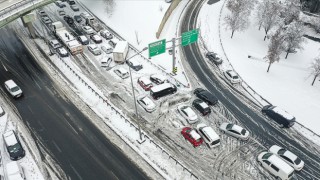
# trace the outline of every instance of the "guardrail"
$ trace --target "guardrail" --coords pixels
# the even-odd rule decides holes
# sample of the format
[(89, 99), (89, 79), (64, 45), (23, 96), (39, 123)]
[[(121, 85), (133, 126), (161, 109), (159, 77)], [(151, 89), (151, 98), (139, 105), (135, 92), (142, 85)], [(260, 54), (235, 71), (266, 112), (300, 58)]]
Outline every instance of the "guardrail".
[[(250, 86), (238, 75), (242, 81), (242, 86), (245, 85), (244, 90), (248, 92), (252, 97), (258, 101), (258, 102), (262, 100), (263, 101), (270, 105), (272, 105), (272, 103), (271, 103), (264, 98), (259, 94)], [(223, 11), (226, 1), (224, 1), (224, 3), (221, 8), (218, 22), (218, 26), (219, 30), (218, 29), (219, 35), (219, 41), (223, 51), (224, 55), (229, 62), (228, 56), (227, 56), (222, 43), (221, 34), (221, 26), (220, 28), (221, 23), (222, 9)], [(315, 136), (319, 138), (319, 142), (320, 140), (320, 135), (316, 133), (310, 129), (298, 122), (295, 123), (299, 124), (302, 127), (310, 132)], [(260, 99), (261, 100), (256, 99), (255, 95), (256, 97), (257, 95)], [(232, 68), (234, 69), (232, 65), (229, 63)]]

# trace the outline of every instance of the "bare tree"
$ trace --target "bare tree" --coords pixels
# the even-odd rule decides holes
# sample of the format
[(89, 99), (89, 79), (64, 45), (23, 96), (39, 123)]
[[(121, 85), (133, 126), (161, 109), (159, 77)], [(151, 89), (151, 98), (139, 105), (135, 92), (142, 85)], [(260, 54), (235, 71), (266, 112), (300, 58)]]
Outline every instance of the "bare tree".
[(278, 28), (276, 32), (272, 35), (270, 43), (268, 47), (268, 52), (266, 56), (263, 58), (269, 63), (268, 67), (267, 72), (269, 72), (269, 70), (272, 64), (277, 61), (277, 63), (280, 59), (280, 55), (282, 51), (282, 45), (284, 41), (283, 29), (281, 27), (279, 28)]
[(320, 57), (316, 57), (314, 61), (312, 62), (310, 67), (311, 71), (311, 75), (315, 76), (314, 77), (314, 78), (311, 85), (313, 86), (316, 79), (320, 74)]
[(295, 52), (297, 49), (302, 50), (303, 48), (302, 43), (306, 42), (306, 41), (303, 36), (305, 31), (305, 29), (303, 23), (299, 21), (293, 21), (288, 25), (286, 26), (284, 34), (285, 37), (284, 48), (286, 52), (286, 56), (285, 58), (287, 59), (289, 53)]
[(261, 27), (263, 27), (265, 31), (265, 35), (264, 40), (266, 39), (268, 33), (272, 28), (278, 24), (279, 24), (280, 14), (281, 6), (277, 0), (267, 0), (260, 2), (257, 8), (257, 18), (259, 26), (259, 31)]
[(283, 7), (281, 12), (281, 16), (283, 19), (285, 24), (287, 25), (291, 23), (292, 21), (300, 19), (299, 18), (299, 16), (301, 4), (300, 0), (285, 0), (284, 4), (283, 2)]
[(228, 0), (226, 7), (230, 10), (231, 14), (230, 14), (225, 17), (225, 21), (227, 26), (227, 29), (229, 29), (232, 31), (231, 38), (232, 38), (235, 31), (242, 31), (248, 28), (249, 24), (249, 17), (254, 6), (256, 2), (255, 0)]

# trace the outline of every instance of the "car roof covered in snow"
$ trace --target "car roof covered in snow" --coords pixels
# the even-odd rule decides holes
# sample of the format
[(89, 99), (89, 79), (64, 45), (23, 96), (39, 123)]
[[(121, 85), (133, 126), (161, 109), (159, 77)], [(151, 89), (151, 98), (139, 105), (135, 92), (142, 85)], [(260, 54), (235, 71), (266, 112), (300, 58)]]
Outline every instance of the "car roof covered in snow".
[(148, 78), (144, 76), (142, 77), (141, 77), (138, 79), (146, 85), (152, 84), (152, 83), (149, 78)]
[(206, 103), (202, 101), (202, 102), (198, 104), (204, 109), (209, 107)]
[(149, 104), (154, 104), (153, 101), (148, 97), (146, 96), (140, 99), (142, 100), (146, 103), (144, 104), (151, 105)]
[(121, 67), (119, 68), (118, 69), (121, 74), (123, 74), (127, 73), (129, 72), (125, 69)]
[(191, 130), (190, 135), (196, 140), (200, 139), (201, 137), (195, 130)]
[(294, 119), (294, 116), (290, 115), (289, 113), (282, 109), (276, 106), (273, 108), (273, 111), (281, 115), (285, 118), (289, 120)]
[(232, 77), (237, 76), (238, 76), (237, 73), (232, 70), (229, 70), (227, 71)]
[(281, 167), (281, 168), (285, 173), (290, 174), (292, 171), (293, 173), (293, 168), (284, 161), (277, 156), (277, 155), (274, 154), (272, 155), (267, 159), (273, 164), (275, 164), (279, 167)]
[(193, 116), (196, 115), (194, 111), (193, 111), (191, 107), (187, 106), (186, 107), (186, 108), (182, 110), (185, 111), (189, 116)]
[(60, 53), (65, 54), (67, 54), (67, 52), (65, 48), (64, 47), (60, 47), (62, 48), (59, 48)]
[(4, 83), (10, 88), (10, 89), (17, 86), (15, 82), (13, 80), (9, 80)]
[(142, 64), (136, 59), (132, 59), (128, 61), (131, 62), (133, 66), (139, 66)]
[(235, 124), (233, 124), (232, 129), (240, 133), (241, 132), (243, 128)]
[(166, 80), (166, 77), (164, 75), (160, 74), (154, 74), (150, 76), (153, 78), (160, 79), (162, 81)]
[(17, 144), (17, 140), (14, 134), (13, 130), (12, 130), (5, 132), (3, 135), (3, 136), (7, 145), (10, 146)]
[(173, 87), (173, 85), (169, 83), (162, 83), (164, 84), (157, 85), (152, 87), (151, 90), (153, 92), (158, 92), (163, 90), (164, 89), (171, 87)]
[(80, 38), (78, 39), (81, 39), (81, 41), (87, 41), (88, 40), (86, 36), (82, 35), (78, 37)]

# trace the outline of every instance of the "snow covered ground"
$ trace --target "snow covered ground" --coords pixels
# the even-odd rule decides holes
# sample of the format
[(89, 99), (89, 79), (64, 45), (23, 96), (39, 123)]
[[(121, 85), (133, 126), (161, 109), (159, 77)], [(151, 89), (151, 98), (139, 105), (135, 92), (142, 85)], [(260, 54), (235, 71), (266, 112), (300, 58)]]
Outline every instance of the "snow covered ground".
[[(199, 16), (199, 24), (201, 27), (201, 33), (205, 39), (209, 39), (205, 43), (211, 51), (214, 51), (223, 56), (225, 60), (221, 68), (225, 70), (233, 67), (239, 74), (243, 80), (255, 90), (259, 94), (273, 104), (279, 106), (295, 116), (297, 121), (320, 135), (319, 124), (320, 115), (318, 112), (320, 108), (320, 84), (317, 80), (311, 87), (312, 77), (309, 70), (310, 64), (319, 53), (320, 44), (316, 42), (306, 39), (307, 43), (303, 44), (305, 49), (294, 54), (289, 54), (288, 59), (285, 59), (285, 53), (281, 54), (280, 62), (272, 64), (269, 74), (267, 72), (268, 63), (263, 59), (267, 52), (267, 48), (269, 40), (263, 41), (264, 34), (263, 30), (259, 31), (256, 25), (253, 12), (251, 16), (251, 25), (249, 29), (241, 33), (235, 32), (234, 36), (231, 40), (231, 31), (225, 30), (224, 19), (229, 10), (223, 7), (221, 21), (219, 22), (220, 9), (225, 1), (221, 1), (212, 6), (204, 5)], [(223, 47), (225, 52), (224, 53), (220, 43), (220, 37)], [(252, 58), (248, 58), (249, 54)]]
[(31, 137), (29, 133), (21, 122), (22, 120), (17, 117), (16, 112), (12, 111), (12, 106), (6, 103), (9, 99), (5, 99), (0, 95), (0, 106), (5, 110), (6, 114), (0, 117), (0, 132), (1, 136), (0, 140), (1, 148), (1, 162), (0, 175), (6, 177), (6, 164), (13, 161), (10, 158), (3, 140), (2, 134), (10, 130), (14, 130), (17, 134), (18, 138), (19, 138), (24, 149), (26, 154), (23, 158), (17, 161), (17, 162), (22, 168), (25, 175), (26, 179), (39, 180), (45, 179), (41, 171), (38, 166), (39, 163), (40, 167), (42, 165), (40, 156)]
[[(156, 38), (156, 33), (163, 16), (171, 3), (165, 3), (165, 0), (149, 1), (111, 1), (111, 4), (104, 1), (96, 1), (93, 3), (89, 0), (80, 0), (92, 13), (104, 22), (104, 23), (115, 31), (135, 47), (140, 50), (148, 46), (148, 44), (165, 38), (168, 41), (177, 36), (178, 21), (179, 21), (181, 12), (189, 1), (182, 1), (173, 13), (171, 17), (169, 18), (159, 39)], [(170, 74), (172, 71), (172, 57), (168, 52), (155, 56), (150, 59), (151, 62), (156, 64), (166, 72)], [(179, 72), (173, 77), (186, 86), (190, 85), (184, 73), (182, 64), (180, 62), (180, 57), (178, 54), (176, 66)], [(148, 57), (148, 51), (141, 53), (146, 57)], [(172, 43), (166, 43), (167, 48), (172, 46)], [(152, 14), (152, 16), (147, 16), (148, 14)], [(179, 53), (177, 49), (177, 54)]]

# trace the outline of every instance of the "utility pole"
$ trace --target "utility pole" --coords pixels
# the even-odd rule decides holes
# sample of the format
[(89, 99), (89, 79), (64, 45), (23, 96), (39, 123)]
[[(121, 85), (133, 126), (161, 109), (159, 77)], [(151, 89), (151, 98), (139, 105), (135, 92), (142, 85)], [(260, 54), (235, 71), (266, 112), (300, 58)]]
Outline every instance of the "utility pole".
[(175, 44), (176, 38), (174, 38), (176, 37), (172, 38), (172, 72), (175, 76), (177, 72), (176, 64), (175, 49)]
[[(135, 93), (134, 89), (132, 76), (131, 72), (131, 68), (129, 65), (129, 72), (131, 83), (133, 97), (134, 101), (135, 109), (135, 114), (137, 119), (140, 120), (140, 115), (139, 117), (137, 107)], [(142, 144), (145, 140), (145, 139), (142, 135), (141, 126), (139, 122), (138, 121), (139, 135), (139, 139), (136, 141), (140, 144)], [(126, 59), (126, 61), (136, 56), (137, 55), (138, 55), (149, 48), (146, 47), (144, 48), (139, 52), (135, 54), (129, 58)]]

